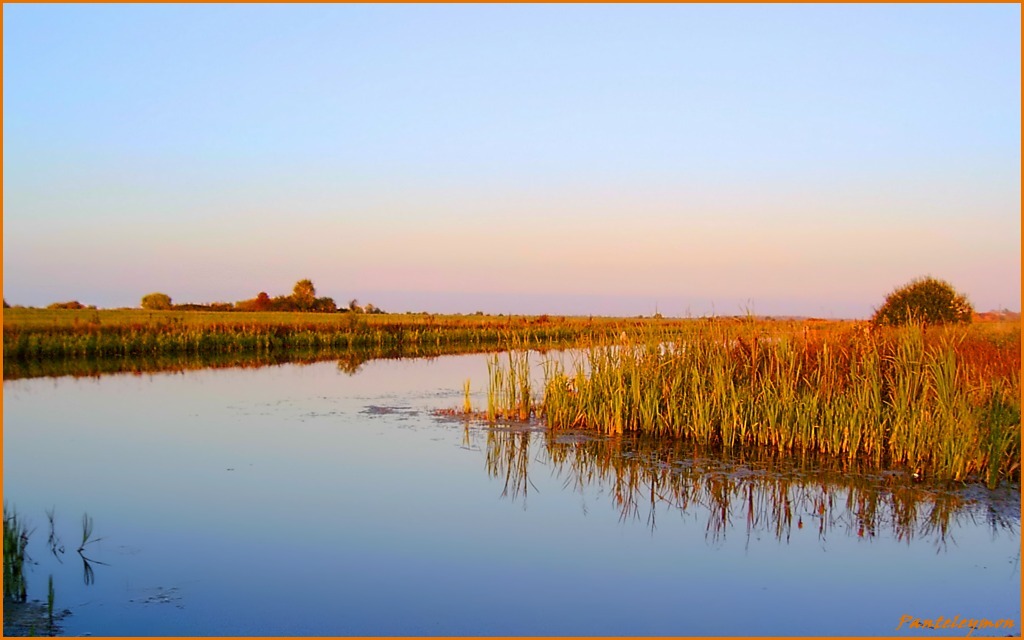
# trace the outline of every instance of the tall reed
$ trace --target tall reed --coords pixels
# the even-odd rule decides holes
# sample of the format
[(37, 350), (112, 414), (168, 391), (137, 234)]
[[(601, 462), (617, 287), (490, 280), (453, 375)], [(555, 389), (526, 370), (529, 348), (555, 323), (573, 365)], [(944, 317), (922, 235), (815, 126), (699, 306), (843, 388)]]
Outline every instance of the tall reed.
[[(971, 359), (978, 337), (967, 330), (909, 328), (878, 330), (862, 325), (820, 335), (810, 331), (782, 330), (760, 323), (695, 323), (689, 333), (669, 335), (650, 333), (626, 335), (616, 344), (591, 347), (571, 368), (559, 361), (545, 362), (544, 398), (535, 409), (553, 429), (584, 428), (611, 435), (633, 432), (660, 434), (722, 449), (755, 446), (788, 453), (806, 452), (906, 469), (917, 476), (960, 481), (978, 477), (992, 487), (1002, 478), (1020, 478), (1020, 392), (1018, 331), (1016, 367)], [(506, 370), (494, 371), (491, 381), (506, 384)]]
[(27, 598), (27, 584), (24, 570), (28, 557), (26, 551), (30, 533), (27, 525), (14, 509), (8, 509), (6, 503), (3, 508), (3, 527), (4, 559), (3, 576), (4, 598), (17, 602), (24, 602)]
[(502, 354), (493, 354), (488, 360), (489, 383), (488, 392), (487, 419), (492, 422), (499, 419), (525, 421), (531, 417), (535, 404), (532, 393), (530, 362), (530, 353), (522, 351), (509, 351), (504, 355), (507, 359), (507, 367), (501, 364)]

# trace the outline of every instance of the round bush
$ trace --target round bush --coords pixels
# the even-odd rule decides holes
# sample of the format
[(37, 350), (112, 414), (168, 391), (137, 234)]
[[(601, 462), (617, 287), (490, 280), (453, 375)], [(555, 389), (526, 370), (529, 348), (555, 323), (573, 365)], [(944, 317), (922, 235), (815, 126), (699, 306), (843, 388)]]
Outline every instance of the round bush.
[(921, 322), (929, 324), (956, 323), (971, 323), (974, 309), (966, 297), (959, 293), (947, 282), (930, 277), (916, 279), (905, 285), (896, 289), (887, 296), (884, 304), (875, 313), (872, 319), (875, 324), (894, 325), (901, 325), (913, 322)]
[(142, 298), (141, 305), (143, 309), (152, 310), (168, 310), (172, 308), (172, 298), (166, 294), (157, 292), (148, 294)]

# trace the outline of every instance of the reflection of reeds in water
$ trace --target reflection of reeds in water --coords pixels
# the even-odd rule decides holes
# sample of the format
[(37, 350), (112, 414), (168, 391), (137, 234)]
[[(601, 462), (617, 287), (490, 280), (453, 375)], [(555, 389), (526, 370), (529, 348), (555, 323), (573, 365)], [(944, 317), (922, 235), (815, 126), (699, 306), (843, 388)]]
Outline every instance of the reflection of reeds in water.
[(141, 354), (125, 357), (93, 358), (49, 358), (34, 360), (3, 359), (3, 376), (5, 380), (25, 378), (71, 376), (78, 377), (97, 376), (113, 373), (175, 372), (200, 369), (225, 368), (256, 368), (290, 363), (309, 364), (325, 361), (336, 361), (339, 370), (350, 375), (356, 375), (367, 361), (382, 359), (434, 358), (444, 355), (491, 352), (494, 346), (473, 344), (423, 345), (412, 344), (399, 346), (360, 348), (289, 349), (285, 351), (189, 354)]
[[(530, 456), (539, 456), (545, 467), (550, 467), (579, 492), (593, 485), (609, 493), (622, 519), (640, 519), (646, 511), (646, 522), (654, 528), (658, 511), (666, 509), (706, 516), (706, 535), (710, 541), (722, 541), (733, 527), (742, 524), (748, 537), (767, 533), (782, 541), (788, 541), (795, 530), (809, 528), (824, 540), (832, 533), (871, 539), (888, 530), (895, 539), (908, 541), (921, 536), (943, 545), (952, 524), (963, 518), (975, 517), (964, 494), (910, 483), (893, 473), (871, 475), (870, 465), (839, 460), (828, 461), (807, 453), (787, 456), (763, 449), (738, 449), (726, 457), (685, 441), (632, 434), (617, 436), (595, 436), (547, 431), (539, 451), (531, 453), (532, 432), (491, 428), (487, 441), (487, 468), (490, 476), (504, 480), (504, 495), (525, 496), (528, 488)], [(1019, 516), (1003, 517), (997, 508), (987, 514), (993, 530), (1016, 529)]]
[[(991, 344), (988, 337), (967, 330), (906, 328), (873, 332), (855, 327), (822, 337), (786, 330), (769, 331), (763, 324), (735, 325), (696, 323), (689, 335), (624, 337), (620, 344), (594, 347), (570, 369), (555, 360), (545, 363), (544, 401), (535, 409), (552, 429), (582, 428), (610, 435), (634, 432), (674, 437), (725, 450), (754, 446), (784, 453), (809, 452), (839, 459), (871, 461), (876, 467), (895, 467), (945, 480), (983, 479), (992, 488), (1001, 480), (1020, 477), (1020, 397), (1019, 352), (1019, 335), (995, 351), (977, 345)], [(508, 384), (505, 371), (492, 372), (492, 383)]]
[(503, 496), (517, 498), (521, 496), (525, 502), (531, 482), (528, 477), (531, 434), (530, 430), (510, 430), (502, 428), (492, 428), (487, 430), (486, 467), (491, 477), (504, 479)]
[[(4, 520), (4, 635), (27, 636), (51, 636), (62, 635), (59, 623), (70, 611), (58, 612), (55, 608), (57, 600), (53, 574), (48, 575), (45, 604), (36, 599), (28, 601), (26, 566), (38, 564), (28, 557), (27, 548), (31, 534), (22, 517), (13, 509), (9, 509), (5, 503), (3, 512)], [(62, 562), (60, 556), (66, 551), (55, 531), (55, 509), (48, 509), (46, 513), (50, 529), (47, 545), (58, 561)], [(93, 538), (91, 518), (83, 516), (83, 546), (100, 538)], [(88, 577), (85, 584), (92, 584)], [(83, 556), (83, 562), (89, 563)]]

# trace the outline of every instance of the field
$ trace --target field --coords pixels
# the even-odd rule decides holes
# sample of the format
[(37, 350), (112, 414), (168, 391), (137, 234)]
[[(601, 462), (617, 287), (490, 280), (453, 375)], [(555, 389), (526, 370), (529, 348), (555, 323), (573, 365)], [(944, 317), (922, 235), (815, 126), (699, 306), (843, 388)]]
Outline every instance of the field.
[(533, 316), (463, 316), (420, 314), (332, 314), (285, 312), (192, 312), (186, 311), (5, 309), (4, 314), (4, 357), (23, 362), (65, 358), (96, 358), (162, 356), (188, 354), (270, 354), (295, 350), (415, 348), (426, 349), (505, 348), (509, 346), (555, 347), (608, 338), (655, 322), (667, 328), (687, 321)]

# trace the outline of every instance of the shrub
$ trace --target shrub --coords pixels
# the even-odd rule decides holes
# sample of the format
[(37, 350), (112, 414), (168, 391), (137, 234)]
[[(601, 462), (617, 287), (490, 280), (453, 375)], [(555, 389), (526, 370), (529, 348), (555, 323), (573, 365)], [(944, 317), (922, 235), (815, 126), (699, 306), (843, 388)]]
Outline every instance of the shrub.
[(884, 304), (875, 313), (872, 319), (872, 323), (884, 325), (901, 325), (913, 322), (921, 322), (929, 324), (958, 323), (971, 323), (974, 310), (967, 298), (958, 292), (948, 282), (930, 277), (916, 279), (905, 285), (896, 289), (887, 296)]
[(312, 311), (333, 313), (337, 311), (337, 306), (332, 297), (320, 297), (315, 299), (314, 303), (310, 309)]
[(77, 301), (70, 301), (66, 302), (56, 302), (51, 304), (47, 306), (47, 309), (86, 309), (85, 305)]
[(172, 302), (171, 297), (163, 293), (151, 293), (146, 295), (142, 298), (141, 305), (143, 309), (152, 310), (168, 310), (172, 308)]
[(254, 301), (253, 306), (253, 310), (258, 311), (269, 311), (272, 307), (272, 301), (267, 293), (260, 291)]
[(276, 311), (296, 311), (297, 309), (294, 300), (292, 296), (276, 296), (271, 299), (270, 306), (271, 310)]

